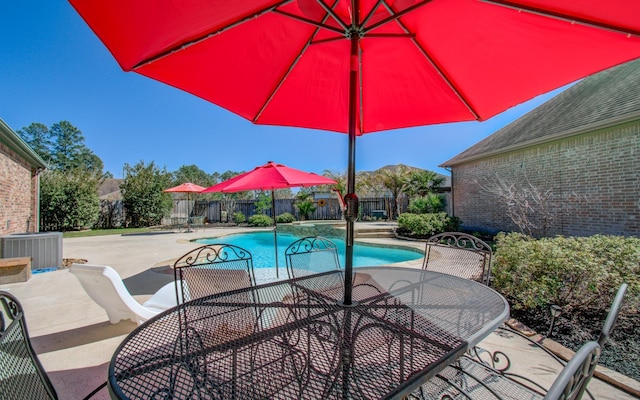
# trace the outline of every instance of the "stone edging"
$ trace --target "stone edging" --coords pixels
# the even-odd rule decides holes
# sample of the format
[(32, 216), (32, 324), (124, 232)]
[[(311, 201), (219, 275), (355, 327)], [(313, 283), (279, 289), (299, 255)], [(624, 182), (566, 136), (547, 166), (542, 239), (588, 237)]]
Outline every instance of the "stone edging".
[[(572, 358), (575, 352), (554, 341), (539, 334), (514, 319), (511, 319), (505, 323), (513, 329), (518, 331), (529, 338), (547, 349), (566, 362)], [(640, 398), (640, 382), (629, 377), (600, 365), (598, 365), (594, 374), (595, 377), (619, 389), (639, 398)]]

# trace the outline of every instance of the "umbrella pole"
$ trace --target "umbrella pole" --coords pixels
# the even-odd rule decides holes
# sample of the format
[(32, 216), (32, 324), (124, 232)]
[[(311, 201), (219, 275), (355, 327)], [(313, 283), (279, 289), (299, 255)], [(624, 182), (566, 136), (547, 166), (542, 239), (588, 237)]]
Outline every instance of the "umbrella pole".
[(272, 214), (274, 222), (274, 230), (273, 228), (274, 236), (275, 260), (276, 274), (276, 278), (279, 278), (278, 256), (277, 234), (277, 225), (275, 211), (276, 213), (275, 206), (275, 189), (271, 189), (272, 199)]
[(352, 301), (353, 257), (354, 235), (354, 226), (358, 211), (358, 199), (355, 193), (355, 146), (356, 134), (357, 100), (358, 62), (358, 35), (354, 33), (351, 38), (351, 64), (349, 80), (349, 103), (348, 160), (347, 183), (347, 194), (345, 197), (347, 208), (345, 213), (346, 225), (345, 269), (344, 286), (344, 294), (342, 305), (347, 306), (355, 305)]
[(191, 232), (190, 227), (189, 219), (190, 213), (189, 209), (190, 201), (190, 195), (187, 191), (187, 201), (186, 208), (187, 212), (186, 227), (187, 227), (186, 232), (187, 233)]

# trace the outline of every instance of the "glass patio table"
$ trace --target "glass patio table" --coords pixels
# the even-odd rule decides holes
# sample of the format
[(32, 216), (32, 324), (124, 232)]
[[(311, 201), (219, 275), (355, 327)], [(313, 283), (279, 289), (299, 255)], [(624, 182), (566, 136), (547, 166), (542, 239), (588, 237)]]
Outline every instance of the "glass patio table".
[(507, 320), (509, 312), (507, 301), (492, 289), (475, 282), (431, 271), (392, 267), (365, 267), (354, 269), (353, 294), (354, 304), (348, 307), (340, 305), (343, 294), (343, 272), (334, 271), (222, 293), (188, 302), (160, 314), (134, 330), (116, 350), (109, 367), (109, 388), (111, 397), (121, 399), (260, 399), (361, 399), (402, 398), (416, 389)]

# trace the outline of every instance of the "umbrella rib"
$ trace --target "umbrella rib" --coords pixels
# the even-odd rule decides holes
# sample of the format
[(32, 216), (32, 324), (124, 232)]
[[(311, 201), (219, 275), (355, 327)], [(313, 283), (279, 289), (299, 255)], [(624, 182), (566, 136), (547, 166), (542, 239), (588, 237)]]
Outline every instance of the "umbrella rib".
[(390, 16), (379, 21), (373, 24), (365, 29), (363, 27), (362, 31), (364, 35), (382, 25), (394, 20), (397, 20), (404, 15), (413, 11), (429, 3), (434, 0), (423, 0), (397, 13), (384, 1), (383, 4), (391, 14)]
[(186, 49), (192, 46), (207, 40), (245, 23), (246, 22), (251, 21), (267, 13), (274, 11), (279, 7), (295, 0), (283, 0), (276, 4), (254, 12), (234, 22), (224, 26), (212, 32), (206, 32), (194, 39), (177, 44), (166, 50), (142, 60), (132, 67), (131, 70), (134, 71), (144, 66)]
[[(363, 19), (362, 26), (365, 26), (370, 18), (374, 15), (375, 12), (378, 8), (384, 1), (385, 0), (378, 0), (375, 5), (370, 11), (367, 16)], [(386, 6), (386, 1), (385, 4)]]
[[(469, 112), (473, 115), (474, 119), (479, 120), (480, 116), (479, 115), (468, 100), (458, 89), (445, 73), (443, 69), (430, 57), (428, 53), (417, 40), (413, 34), (411, 40), (424, 57), (431, 65), (452, 91), (465, 106)], [(407, 35), (412, 35), (408, 28), (397, 18), (396, 22)], [(385, 3), (386, 8), (390, 7)], [(394, 10), (389, 9), (390, 13)]]
[(305, 23), (312, 25), (316, 27), (321, 28), (339, 33), (339, 34), (344, 35), (344, 31), (335, 27), (328, 25), (326, 25), (316, 21), (284, 11), (280, 10), (273, 10), (273, 12)]
[[(338, 3), (338, 1), (335, 1), (332, 7), (330, 7), (322, 0), (316, 0), (316, 1), (328, 14), (329, 15), (343, 28), (345, 33), (349, 31), (349, 28), (333, 10), (333, 9)], [(326, 20), (326, 15), (324, 20), (325, 22)]]
[(607, 30), (629, 36), (631, 35), (640, 36), (640, 31), (599, 22), (583, 18), (578, 18), (574, 16), (570, 16), (561, 13), (530, 6), (523, 5), (507, 0), (481, 0), (484, 2), (498, 6), (526, 12), (546, 17), (583, 25), (599, 29)]
[[(293, 61), (289, 66), (281, 79), (279, 79), (271, 92), (252, 120), (252, 122), (257, 123), (257, 121), (268, 106), (276, 94), (282, 86), (297, 64), (306, 50), (312, 42), (314, 37), (317, 35), (321, 28), (325, 27), (324, 23), (329, 18), (329, 14), (326, 14), (320, 23), (312, 23), (316, 28)], [(278, 10), (273, 10), (285, 16), (296, 17), (287, 13), (282, 12)], [(343, 34), (343, 32), (337, 30), (338, 33)], [(337, 0), (334, 4), (334, 7), (337, 3)]]

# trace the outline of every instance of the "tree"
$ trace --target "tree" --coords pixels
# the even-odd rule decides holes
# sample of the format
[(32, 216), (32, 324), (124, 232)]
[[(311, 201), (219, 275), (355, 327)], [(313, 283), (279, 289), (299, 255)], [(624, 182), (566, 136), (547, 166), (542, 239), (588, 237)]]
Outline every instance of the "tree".
[(430, 193), (425, 196), (420, 196), (412, 199), (411, 203), (408, 208), (408, 212), (416, 214), (438, 213), (445, 211), (444, 196), (434, 193)]
[(256, 191), (255, 213), (259, 214), (263, 214), (267, 210), (271, 209), (271, 196), (264, 191)]
[(529, 180), (526, 176), (519, 179), (508, 179), (501, 177), (498, 172), (494, 171), (493, 177), (487, 179), (481, 186), (481, 191), (496, 198), (496, 203), (504, 207), (505, 213), (522, 234), (534, 237), (546, 237), (553, 226), (556, 219), (564, 212), (580, 210), (589, 200), (588, 196), (579, 194), (574, 192), (562, 194), (558, 194), (550, 189), (544, 189)]
[[(212, 199), (218, 199), (222, 198), (233, 201), (234, 205), (236, 200), (251, 200), (254, 196), (254, 191), (241, 191), (243, 192), (224, 193), (223, 195), (212, 197)], [(230, 179), (245, 172), (246, 171), (237, 172), (228, 170), (221, 174), (217, 173), (212, 174), (213, 177), (217, 176), (219, 180), (215, 183), (219, 183)]]
[(104, 166), (102, 160), (89, 149), (85, 144), (85, 138), (80, 130), (67, 121), (62, 121), (52, 125), (50, 129), (52, 140), (51, 156), (52, 160), (51, 168), (66, 171), (70, 171), (78, 169), (85, 169), (93, 172), (101, 177)]
[(383, 196), (388, 193), (387, 189), (383, 184), (381, 180), (378, 172), (374, 173), (359, 173), (357, 178), (359, 183), (358, 186), (358, 193), (366, 197), (372, 197)]
[(146, 165), (144, 161), (140, 161), (139, 163), (133, 166), (125, 163), (124, 170), (125, 176), (120, 188), (122, 192), (127, 225), (135, 227), (142, 227), (151, 226), (159, 224), (164, 216), (169, 213), (172, 207), (171, 195), (162, 191), (172, 184), (172, 175), (164, 168), (161, 170), (152, 162)]
[(293, 197), (293, 193), (291, 188), (283, 188), (281, 189), (276, 189), (274, 193), (275, 198), (278, 199), (289, 199)]
[(67, 121), (61, 121), (48, 128), (42, 123), (33, 123), (18, 132), (25, 141), (47, 162), (49, 171), (41, 180), (41, 193), (40, 204), (44, 230), (55, 225), (54, 229), (73, 229), (90, 226), (94, 222), (98, 220), (100, 209), (98, 194), (98, 187), (109, 174), (103, 174), (103, 161), (84, 144), (84, 137), (81, 131)]
[(48, 127), (41, 123), (31, 123), (29, 126), (17, 131), (18, 135), (48, 164), (51, 160), (52, 148), (53, 144), (51, 134)]
[(424, 170), (416, 170), (408, 173), (404, 189), (405, 193), (410, 196), (417, 196), (424, 197), (431, 193), (438, 192), (444, 182), (445, 178), (432, 171)]
[(347, 185), (346, 180), (346, 174), (331, 170), (324, 170), (322, 175), (333, 180), (338, 182), (332, 186), (336, 189), (342, 194), (346, 194)]
[(411, 197), (411, 203), (409, 207), (409, 211), (415, 213), (434, 213), (444, 211), (444, 200), (443, 196), (436, 194), (444, 182), (445, 178), (432, 171), (424, 170), (414, 170), (407, 173), (405, 182), (404, 191), (407, 195)]
[(315, 212), (316, 208), (313, 201), (310, 197), (305, 197), (303, 198), (299, 198), (295, 204), (299, 211), (301, 220), (308, 220), (313, 212)]
[(49, 230), (72, 230), (91, 227), (97, 221), (100, 208), (100, 202), (98, 196), (98, 181), (90, 171), (78, 169), (72, 173), (56, 170), (49, 170), (41, 174), (41, 187), (40, 194), (41, 216), (44, 223), (43, 228)]
[(193, 164), (191, 165), (185, 165), (181, 166), (178, 170), (173, 173), (173, 186), (177, 186), (183, 183), (189, 182), (205, 187), (209, 187), (215, 184), (216, 182), (215, 178), (211, 175), (208, 174), (197, 166)]
[(384, 187), (388, 189), (392, 196), (393, 201), (391, 218), (394, 219), (399, 215), (399, 203), (398, 201), (405, 187), (409, 172), (409, 169), (403, 165), (399, 165), (394, 169), (382, 169), (377, 172), (376, 176)]

